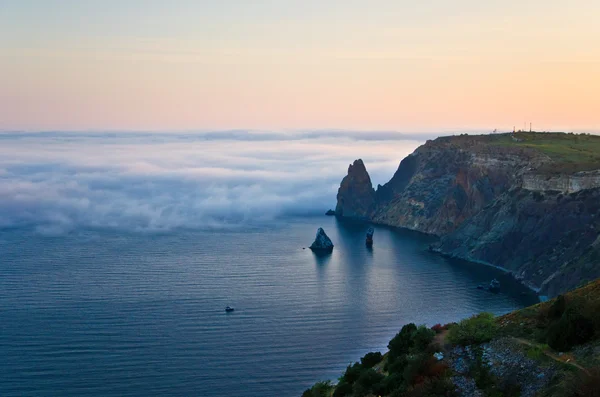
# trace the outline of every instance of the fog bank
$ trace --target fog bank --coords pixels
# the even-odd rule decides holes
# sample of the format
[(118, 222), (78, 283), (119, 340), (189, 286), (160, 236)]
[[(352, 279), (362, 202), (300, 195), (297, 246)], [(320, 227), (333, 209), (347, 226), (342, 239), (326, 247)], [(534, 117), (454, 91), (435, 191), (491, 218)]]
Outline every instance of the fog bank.
[(134, 133), (0, 133), (0, 228), (31, 227), (42, 233), (59, 234), (83, 227), (113, 228), (134, 231), (167, 230), (180, 227), (193, 228), (233, 227), (250, 222), (265, 222), (289, 215), (321, 214), (335, 206), (336, 192), (349, 164), (358, 157), (364, 160), (375, 186), (390, 179), (402, 159), (431, 136), (388, 133), (301, 132), (295, 133), (254, 133), (242, 131), (187, 134)]

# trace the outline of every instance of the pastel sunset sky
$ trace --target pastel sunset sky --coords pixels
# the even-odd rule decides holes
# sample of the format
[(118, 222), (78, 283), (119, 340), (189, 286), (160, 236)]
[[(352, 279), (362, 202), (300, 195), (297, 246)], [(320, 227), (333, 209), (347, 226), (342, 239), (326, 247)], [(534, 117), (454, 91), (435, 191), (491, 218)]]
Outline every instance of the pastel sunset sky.
[(532, 121), (537, 130), (600, 131), (600, 0), (369, 0), (211, 0), (113, 0), (0, 0), (0, 130), (93, 130), (330, 129), (425, 131), (470, 129), (508, 130)]

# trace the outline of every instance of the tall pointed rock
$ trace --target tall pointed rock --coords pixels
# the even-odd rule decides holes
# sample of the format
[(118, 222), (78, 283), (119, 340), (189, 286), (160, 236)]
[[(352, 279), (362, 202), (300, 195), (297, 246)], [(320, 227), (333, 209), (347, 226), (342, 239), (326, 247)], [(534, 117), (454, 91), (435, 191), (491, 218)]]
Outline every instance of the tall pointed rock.
[(362, 219), (369, 219), (372, 215), (375, 208), (375, 191), (373, 188), (370, 177), (362, 160), (359, 159), (349, 166), (347, 175), (342, 180), (337, 196), (337, 203), (335, 212), (337, 216)]

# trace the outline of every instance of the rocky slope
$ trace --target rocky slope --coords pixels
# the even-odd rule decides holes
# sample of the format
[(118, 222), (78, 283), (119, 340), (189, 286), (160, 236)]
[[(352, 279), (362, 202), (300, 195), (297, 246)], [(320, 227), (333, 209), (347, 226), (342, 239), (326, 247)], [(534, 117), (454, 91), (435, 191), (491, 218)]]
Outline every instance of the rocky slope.
[(600, 276), (600, 173), (600, 137), (559, 134), (535, 134), (523, 133), (515, 136), (508, 134), (442, 137), (424, 144), (403, 160), (390, 181), (374, 190), (363, 162), (357, 159), (351, 166), (338, 191), (337, 216), (367, 219), (376, 223), (405, 228), (439, 236), (441, 241), (431, 248), (441, 253), (506, 268), (541, 294), (553, 296)]
[(445, 396), (449, 397), (500, 396), (544, 397), (551, 396), (566, 397), (597, 396), (600, 380), (600, 279), (555, 299), (494, 318), (490, 313), (482, 313), (456, 323), (426, 327), (407, 324), (390, 340), (387, 353), (371, 352), (362, 357), (359, 362), (349, 365), (336, 384), (327, 381), (319, 382), (303, 393), (303, 397), (380, 396), (401, 397)]
[(541, 193), (517, 188), (502, 195), (487, 207), (462, 224), (457, 230), (443, 237), (434, 249), (449, 255), (475, 261), (499, 265), (511, 271), (520, 279), (544, 295), (554, 296), (590, 280), (600, 277), (600, 189), (583, 190), (573, 194), (565, 194), (549, 191)]

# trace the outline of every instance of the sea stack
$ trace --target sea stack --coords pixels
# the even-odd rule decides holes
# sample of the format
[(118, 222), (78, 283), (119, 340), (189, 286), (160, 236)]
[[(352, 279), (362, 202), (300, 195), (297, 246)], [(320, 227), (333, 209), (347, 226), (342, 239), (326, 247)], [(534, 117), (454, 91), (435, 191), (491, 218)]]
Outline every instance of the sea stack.
[(326, 234), (323, 228), (318, 228), (315, 240), (309, 248), (313, 251), (316, 252), (324, 253), (328, 252), (332, 252), (334, 246), (330, 238)]
[(373, 228), (369, 228), (367, 231), (366, 236), (366, 243), (367, 247), (372, 247), (373, 243), (373, 238), (374, 230)]
[(375, 194), (370, 177), (362, 160), (359, 159), (349, 166), (347, 175), (343, 179), (340, 185), (337, 196), (337, 203), (335, 211), (335, 215), (340, 217), (369, 220), (373, 214), (376, 205), (375, 198)]

